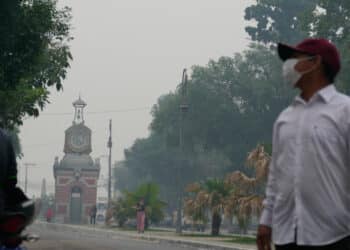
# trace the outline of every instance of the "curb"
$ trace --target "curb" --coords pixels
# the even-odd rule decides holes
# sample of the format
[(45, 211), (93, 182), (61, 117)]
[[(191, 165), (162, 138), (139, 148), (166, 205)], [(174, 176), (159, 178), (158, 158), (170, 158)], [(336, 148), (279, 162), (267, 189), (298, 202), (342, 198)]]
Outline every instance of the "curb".
[(53, 231), (61, 231), (70, 232), (82, 236), (94, 238), (99, 237), (97, 238), (112, 239), (118, 237), (122, 237), (131, 239), (144, 240), (162, 243), (172, 244), (188, 247), (211, 250), (254, 250), (257, 249), (253, 247), (233, 246), (223, 245), (219, 243), (212, 243), (196, 241), (192, 240), (176, 239), (172, 239), (168, 237), (162, 236), (153, 236), (145, 234), (141, 235), (137, 235), (125, 232), (118, 232), (111, 230), (106, 229), (94, 228), (72, 225), (51, 223), (41, 222), (36, 222), (32, 225), (39, 229), (45, 230), (49, 229)]

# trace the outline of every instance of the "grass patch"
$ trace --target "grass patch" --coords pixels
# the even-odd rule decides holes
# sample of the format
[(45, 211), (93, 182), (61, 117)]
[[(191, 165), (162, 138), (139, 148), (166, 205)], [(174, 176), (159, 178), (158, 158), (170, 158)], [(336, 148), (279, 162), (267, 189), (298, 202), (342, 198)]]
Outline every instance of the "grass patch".
[(182, 234), (181, 236), (187, 237), (202, 238), (217, 238), (218, 240), (222, 239), (224, 241), (222, 242), (241, 244), (247, 244), (252, 245), (256, 244), (256, 240), (255, 237), (234, 236), (230, 235), (225, 235), (213, 236), (210, 234), (198, 234), (194, 233), (196, 234)]
[(231, 236), (229, 240), (225, 240), (225, 242), (232, 243), (242, 244), (246, 244), (255, 245), (256, 244), (256, 240), (255, 238), (247, 237), (233, 237)]
[[(122, 231), (131, 232), (136, 232), (137, 230), (137, 228), (133, 227), (113, 227), (115, 228), (111, 228), (113, 229)], [(158, 229), (154, 229), (150, 228), (152, 229), (145, 229), (145, 232), (160, 232), (158, 233), (167, 232), (173, 232), (173, 231), (165, 229), (165, 230)]]
[(137, 229), (132, 227), (113, 227), (113, 229), (121, 231), (137, 231)]
[(144, 231), (153, 232), (174, 232), (174, 231), (167, 229), (162, 230), (164, 229), (154, 229), (150, 228), (152, 229), (147, 229)]
[(182, 234), (181, 235), (181, 236), (188, 237), (194, 237), (211, 238), (232, 238), (232, 236), (228, 235), (222, 235), (214, 236), (210, 234), (200, 233), (184, 233)]

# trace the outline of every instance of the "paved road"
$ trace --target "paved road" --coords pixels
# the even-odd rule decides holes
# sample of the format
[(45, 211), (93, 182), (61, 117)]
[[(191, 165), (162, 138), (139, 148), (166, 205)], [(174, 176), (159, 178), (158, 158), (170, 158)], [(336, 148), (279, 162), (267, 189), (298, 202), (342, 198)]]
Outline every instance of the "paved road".
[(41, 240), (35, 243), (27, 243), (26, 246), (29, 250), (184, 250), (184, 248), (180, 246), (171, 245), (157, 242), (152, 242), (144, 240), (134, 240), (125, 238), (117, 237), (110, 239), (106, 240), (102, 240), (98, 238), (90, 238), (82, 237), (77, 233), (74, 235), (63, 232), (58, 233), (49, 231), (41, 232), (34, 228), (29, 230), (31, 232), (39, 233)]

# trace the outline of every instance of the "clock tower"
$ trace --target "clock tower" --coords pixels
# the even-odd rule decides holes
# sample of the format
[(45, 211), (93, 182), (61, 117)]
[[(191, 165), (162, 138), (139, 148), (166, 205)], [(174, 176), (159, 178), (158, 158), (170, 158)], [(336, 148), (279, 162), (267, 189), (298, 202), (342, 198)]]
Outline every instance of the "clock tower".
[(75, 109), (75, 113), (73, 123), (71, 127), (66, 130), (65, 135), (65, 140), (64, 153), (69, 154), (89, 154), (92, 152), (91, 141), (91, 130), (85, 126), (84, 117), (84, 109), (87, 105), (79, 96), (79, 99), (73, 103)]
[(99, 176), (100, 168), (99, 160), (97, 159), (94, 161), (90, 155), (92, 151), (91, 134), (91, 130), (85, 125), (84, 116), (84, 108), (88, 105), (80, 98), (73, 103), (75, 113), (73, 123), (65, 132), (64, 156), (60, 162), (57, 156), (54, 165), (55, 189), (55, 213), (57, 222), (79, 224), (87, 222), (89, 215), (89, 210), (96, 204), (97, 188), (97, 181)]

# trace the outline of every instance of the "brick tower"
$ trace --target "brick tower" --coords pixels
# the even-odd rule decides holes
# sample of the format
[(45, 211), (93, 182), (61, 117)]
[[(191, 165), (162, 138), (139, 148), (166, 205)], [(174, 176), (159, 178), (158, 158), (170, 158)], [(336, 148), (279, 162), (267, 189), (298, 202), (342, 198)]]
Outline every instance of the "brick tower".
[(64, 157), (60, 160), (56, 156), (53, 168), (55, 180), (55, 217), (57, 222), (77, 224), (87, 223), (89, 215), (89, 209), (96, 204), (97, 188), (97, 182), (100, 171), (100, 164), (98, 158), (95, 162), (90, 155), (92, 151), (91, 140), (91, 131), (84, 123), (84, 110), (86, 103), (80, 98), (73, 103), (75, 110), (73, 125), (65, 131)]

